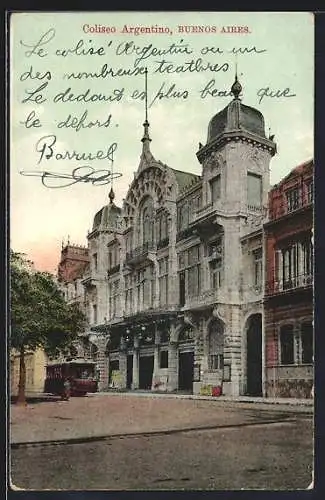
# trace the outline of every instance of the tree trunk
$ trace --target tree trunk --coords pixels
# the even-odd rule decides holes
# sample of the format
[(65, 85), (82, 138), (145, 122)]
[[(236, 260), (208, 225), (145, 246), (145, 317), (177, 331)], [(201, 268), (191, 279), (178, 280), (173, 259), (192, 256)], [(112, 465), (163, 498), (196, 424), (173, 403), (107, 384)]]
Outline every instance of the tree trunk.
[(20, 361), (19, 378), (18, 391), (18, 395), (16, 404), (22, 405), (26, 405), (26, 397), (25, 393), (26, 379), (26, 375), (25, 354), (25, 349), (23, 345), (20, 349)]

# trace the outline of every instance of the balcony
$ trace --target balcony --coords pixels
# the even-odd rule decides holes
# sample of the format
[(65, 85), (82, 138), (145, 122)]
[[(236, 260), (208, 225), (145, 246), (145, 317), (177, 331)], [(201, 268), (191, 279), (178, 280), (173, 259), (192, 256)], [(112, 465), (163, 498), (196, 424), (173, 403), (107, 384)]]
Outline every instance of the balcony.
[(205, 309), (207, 306), (215, 304), (220, 298), (220, 289), (210, 289), (204, 291), (198, 296), (187, 297), (184, 305), (182, 309), (183, 311), (190, 310), (198, 310)]
[(288, 216), (295, 213), (300, 211), (303, 209), (312, 208), (313, 203), (312, 196), (307, 196), (304, 198), (300, 197), (289, 204), (286, 200), (282, 200), (279, 204), (274, 203), (275, 206), (270, 208), (268, 216), (269, 222), (276, 220), (285, 216)]
[(219, 249), (214, 249), (209, 253), (207, 257), (207, 261), (210, 263), (212, 263), (221, 258), (222, 258), (222, 250), (218, 248)]
[(176, 240), (177, 242), (190, 237), (193, 233), (193, 229), (192, 227), (188, 227), (184, 229), (179, 231), (178, 232), (176, 236)]
[(157, 250), (164, 248), (166, 248), (169, 244), (169, 237), (167, 237), (163, 239), (159, 241), (158, 240), (157, 246)]
[(207, 233), (208, 235), (212, 233), (217, 229), (221, 227), (217, 222), (217, 218), (221, 211), (221, 207), (220, 203), (209, 203), (196, 211), (192, 220), (190, 223), (190, 228), (194, 229), (200, 233), (201, 235)]
[(120, 264), (118, 264), (114, 266), (107, 270), (107, 277), (108, 277), (114, 274), (119, 272), (120, 268)]
[(96, 286), (96, 281), (99, 281), (93, 277), (90, 270), (87, 270), (84, 274), (81, 281), (82, 285), (87, 287), (91, 287)]
[(253, 212), (259, 214), (264, 214), (264, 208), (263, 206), (259, 206), (247, 204), (247, 209), (249, 212)]
[(247, 293), (250, 298), (255, 296), (258, 300), (262, 298), (263, 290), (263, 285), (261, 284), (252, 284), (248, 285), (244, 285), (242, 288), (243, 293), (246, 295), (247, 295)]
[(313, 274), (302, 274), (304, 275), (294, 276), (287, 280), (272, 280), (266, 283), (266, 296), (270, 296), (284, 293), (300, 289), (311, 288), (313, 285)]
[(143, 245), (135, 248), (129, 252), (126, 253), (126, 264), (129, 266), (135, 266), (146, 261), (152, 261), (156, 254), (156, 244), (152, 242), (148, 242)]
[(194, 224), (206, 218), (208, 218), (212, 216), (218, 214), (216, 213), (220, 211), (220, 204), (216, 205), (218, 204), (209, 203), (202, 207), (197, 210), (193, 218), (192, 224)]

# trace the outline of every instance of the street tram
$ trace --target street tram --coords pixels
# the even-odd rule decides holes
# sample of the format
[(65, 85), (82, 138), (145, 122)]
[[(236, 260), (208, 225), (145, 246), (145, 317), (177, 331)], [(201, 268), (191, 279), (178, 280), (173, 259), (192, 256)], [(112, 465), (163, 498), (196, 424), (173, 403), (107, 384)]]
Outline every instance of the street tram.
[(46, 377), (44, 387), (44, 393), (58, 395), (62, 395), (64, 391), (64, 382), (69, 379), (70, 385), (70, 390), (71, 396), (83, 396), (89, 393), (97, 392), (98, 388), (98, 380), (96, 366), (95, 362), (82, 359), (74, 359), (58, 363), (48, 364), (46, 368)]

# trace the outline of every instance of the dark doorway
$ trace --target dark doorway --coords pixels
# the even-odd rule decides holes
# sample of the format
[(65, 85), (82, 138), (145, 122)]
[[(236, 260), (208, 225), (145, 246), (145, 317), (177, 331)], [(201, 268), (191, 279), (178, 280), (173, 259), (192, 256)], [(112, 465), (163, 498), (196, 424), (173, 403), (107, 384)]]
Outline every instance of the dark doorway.
[(132, 385), (133, 375), (133, 355), (128, 355), (127, 358), (127, 389), (131, 389)]
[(139, 387), (140, 389), (151, 390), (154, 364), (154, 356), (141, 356), (139, 362)]
[(184, 306), (185, 304), (185, 272), (183, 271), (182, 270), (179, 274), (179, 300), (180, 306)]
[(247, 395), (256, 396), (262, 396), (262, 324), (261, 315), (257, 314), (248, 319), (247, 342)]
[(179, 385), (178, 383), (179, 390), (192, 391), (193, 389), (193, 381), (194, 359), (194, 352), (189, 352), (179, 353)]
[(119, 369), (119, 360), (110, 360), (109, 365), (109, 383), (112, 383), (112, 372), (114, 371), (118, 371)]

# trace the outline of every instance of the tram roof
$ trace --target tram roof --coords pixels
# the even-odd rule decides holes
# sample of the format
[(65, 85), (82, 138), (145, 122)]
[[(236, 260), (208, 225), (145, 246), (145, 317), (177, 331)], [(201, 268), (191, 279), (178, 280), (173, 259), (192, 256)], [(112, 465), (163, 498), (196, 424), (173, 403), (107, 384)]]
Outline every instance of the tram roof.
[(97, 363), (92, 360), (82, 359), (73, 359), (69, 360), (62, 360), (61, 362), (57, 361), (52, 362), (48, 362), (47, 366), (58, 366), (66, 364), (73, 364), (88, 365), (92, 364), (93, 365)]

